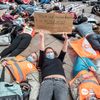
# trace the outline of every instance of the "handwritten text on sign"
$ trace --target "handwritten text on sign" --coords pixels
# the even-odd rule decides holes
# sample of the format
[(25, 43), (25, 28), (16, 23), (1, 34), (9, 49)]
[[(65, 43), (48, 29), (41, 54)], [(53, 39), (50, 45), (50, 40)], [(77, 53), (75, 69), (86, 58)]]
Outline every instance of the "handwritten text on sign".
[(35, 29), (38, 30), (42, 30), (40, 29), (45, 30), (46, 30), (50, 32), (54, 33), (58, 32), (56, 33), (61, 32), (71, 32), (72, 30), (73, 20), (71, 16), (71, 15), (63, 13), (35, 13)]

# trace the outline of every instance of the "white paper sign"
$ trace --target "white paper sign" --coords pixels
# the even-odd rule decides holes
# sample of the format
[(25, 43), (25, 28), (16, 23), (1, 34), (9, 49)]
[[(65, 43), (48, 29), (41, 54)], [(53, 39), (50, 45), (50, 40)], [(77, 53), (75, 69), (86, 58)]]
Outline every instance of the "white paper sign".
[(31, 27), (25, 26), (23, 33), (27, 33), (31, 35), (33, 30)]

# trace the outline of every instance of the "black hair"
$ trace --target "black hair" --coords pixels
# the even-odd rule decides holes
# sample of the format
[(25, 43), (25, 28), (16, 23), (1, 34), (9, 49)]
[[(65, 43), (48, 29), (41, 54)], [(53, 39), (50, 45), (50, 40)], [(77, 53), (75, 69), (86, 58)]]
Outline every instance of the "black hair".
[(14, 8), (15, 7), (11, 6), (10, 5), (9, 10), (14, 10)]
[(88, 20), (87, 17), (82, 16), (78, 16), (77, 20), (78, 22), (78, 24), (80, 24), (87, 21)]
[(34, 21), (34, 16), (29, 16), (29, 20), (31, 21)]
[(56, 11), (54, 12), (61, 13), (62, 12), (58, 6), (54, 6), (53, 8), (47, 10), (47, 14), (48, 13), (52, 11)]
[(56, 11), (57, 9), (57, 11), (61, 9), (57, 6), (54, 6), (53, 9), (54, 10)]
[(47, 47), (46, 49), (45, 47), (44, 53), (45, 51), (45, 55), (48, 48), (49, 49), (51, 49), (54, 53), (56, 58), (58, 56), (57, 52), (51, 47)]
[(29, 26), (33, 28), (34, 26), (34, 22), (29, 22)]
[(17, 10), (14, 10), (9, 14), (13, 16), (17, 14)]
[(12, 27), (13, 25), (13, 24), (10, 20), (9, 22), (5, 22), (3, 25), (3, 27)]
[(37, 58), (38, 60), (38, 55), (35, 51), (34, 53), (35, 53)]

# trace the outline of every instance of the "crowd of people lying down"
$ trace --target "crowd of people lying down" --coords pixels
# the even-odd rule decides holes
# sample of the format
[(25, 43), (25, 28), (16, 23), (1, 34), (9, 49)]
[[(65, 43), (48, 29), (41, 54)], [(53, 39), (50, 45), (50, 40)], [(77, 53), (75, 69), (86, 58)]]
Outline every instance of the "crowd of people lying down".
[(54, 6), (51, 10), (51, 8), (46, 10), (39, 8), (36, 9), (34, 4), (22, 4), (18, 5), (14, 4), (15, 5), (3, 6), (2, 5), (2, 9), (8, 7), (6, 12), (0, 17), (0, 36), (5, 35), (9, 33), (11, 37), (11, 40), (7, 48), (3, 50), (0, 54), (0, 72), (2, 72), (2, 68), (5, 67), (5, 77), (4, 81), (12, 83), (14, 81), (11, 74), (7, 72), (9, 71), (7, 67), (9, 67), (13, 73), (16, 80), (19, 84), (25, 82), (31, 87), (31, 89), (28, 96), (29, 96), (28, 100), (69, 100), (67, 95), (71, 94), (73, 100), (99, 100), (100, 98), (100, 58), (96, 59), (95, 60), (87, 57), (80, 57), (78, 54), (77, 57), (72, 57), (76, 59), (75, 60), (73, 64), (73, 67), (71, 75), (72, 75), (72, 79), (68, 81), (66, 78), (66, 72), (65, 72), (63, 67), (64, 61), (64, 59), (68, 50), (67, 50), (70, 44), (69, 42), (71, 36), (76, 37), (76, 33), (77, 34), (82, 38), (82, 37), (86, 38), (91, 45), (94, 50), (100, 52), (100, 34), (95, 33), (92, 27), (97, 28), (93, 23), (88, 22), (88, 18), (84, 16), (78, 16), (74, 13), (70, 12), (70, 13), (73, 17), (74, 21), (74, 26), (75, 26), (73, 30), (75, 32), (70, 35), (64, 34), (62, 34), (63, 40), (63, 46), (59, 54), (51, 47), (45, 47), (45, 42), (46, 42), (44, 34), (45, 32), (43, 30), (37, 33), (39, 35), (37, 44), (39, 48), (39, 55), (38, 52), (33, 52), (29, 55), (26, 57), (27, 56), (22, 56), (21, 54), (29, 45), (32, 39), (35, 35), (36, 34), (34, 30), (34, 11), (38, 11), (39, 10), (43, 12), (45, 11), (48, 12), (54, 11), (53, 12), (61, 13), (62, 12), (59, 6)]

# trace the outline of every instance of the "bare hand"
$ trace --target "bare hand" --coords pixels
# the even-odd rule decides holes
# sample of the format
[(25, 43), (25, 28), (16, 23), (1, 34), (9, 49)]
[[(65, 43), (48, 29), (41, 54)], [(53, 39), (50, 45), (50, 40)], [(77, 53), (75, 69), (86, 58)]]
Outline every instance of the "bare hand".
[(91, 66), (90, 68), (89, 66), (89, 70), (92, 72), (96, 72), (96, 69), (95, 71), (94, 67)]
[(62, 37), (67, 40), (68, 40), (68, 38), (67, 34), (63, 34)]
[(7, 61), (3, 61), (2, 63), (2, 67), (3, 65), (4, 67), (8, 65)]
[(42, 39), (44, 36), (44, 31), (40, 31), (39, 34), (39, 35)]
[(89, 74), (85, 74), (84, 73), (83, 78), (90, 78), (90, 75)]

